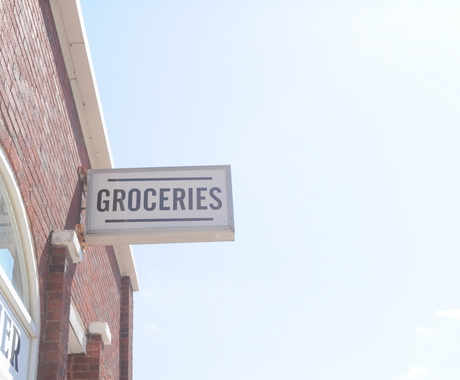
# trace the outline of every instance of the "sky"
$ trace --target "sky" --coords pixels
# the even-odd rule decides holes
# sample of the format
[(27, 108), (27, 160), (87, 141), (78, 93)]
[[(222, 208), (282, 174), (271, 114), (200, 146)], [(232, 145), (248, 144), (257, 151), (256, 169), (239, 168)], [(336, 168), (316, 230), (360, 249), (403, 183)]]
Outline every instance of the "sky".
[(158, 380), (451, 380), (460, 378), (460, 127), (460, 2), (447, 0), (324, 0), (168, 0), (80, 0), (115, 165), (120, 168), (210, 165), (231, 165), (236, 236), (234, 242), (144, 245), (132, 246), (141, 290), (135, 294), (134, 341), (134, 378)]

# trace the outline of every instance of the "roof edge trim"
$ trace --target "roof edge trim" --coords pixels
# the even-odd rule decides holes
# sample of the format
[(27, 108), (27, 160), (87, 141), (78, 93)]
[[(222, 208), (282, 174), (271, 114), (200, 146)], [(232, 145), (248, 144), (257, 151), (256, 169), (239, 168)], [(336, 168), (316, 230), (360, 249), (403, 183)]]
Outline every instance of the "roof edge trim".
[[(60, 44), (67, 73), (70, 83), (79, 119), (92, 168), (96, 169), (113, 168), (113, 161), (97, 86), (84, 24), (79, 0), (50, 0), (50, 4)], [(131, 247), (127, 245), (114, 247), (121, 275), (130, 277), (134, 292), (139, 290), (136, 270)]]

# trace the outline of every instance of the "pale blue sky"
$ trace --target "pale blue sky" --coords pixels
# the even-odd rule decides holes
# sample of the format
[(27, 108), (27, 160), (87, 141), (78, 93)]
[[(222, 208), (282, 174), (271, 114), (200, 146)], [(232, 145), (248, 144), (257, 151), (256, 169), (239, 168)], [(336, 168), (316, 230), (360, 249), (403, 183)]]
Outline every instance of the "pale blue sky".
[(169, 1), (81, 0), (91, 51), (116, 167), (232, 165), (236, 242), (133, 246), (141, 290), (135, 297), (134, 379), (173, 380), (451, 380), (460, 378), (460, 288), (460, 92), (460, 2), (436, 0), (317, 1), (249, 0)]

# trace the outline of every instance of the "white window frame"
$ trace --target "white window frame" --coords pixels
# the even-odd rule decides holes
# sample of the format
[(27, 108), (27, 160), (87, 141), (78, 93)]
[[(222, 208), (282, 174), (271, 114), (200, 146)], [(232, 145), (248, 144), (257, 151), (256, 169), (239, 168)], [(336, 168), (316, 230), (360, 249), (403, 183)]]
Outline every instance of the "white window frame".
[(25, 267), (28, 287), (29, 301), (29, 312), (16, 292), (13, 286), (7, 277), (0, 267), (0, 290), (14, 312), (19, 321), (30, 337), (30, 353), (28, 367), (28, 376), (29, 380), (36, 379), (38, 362), (39, 331), (40, 323), (40, 301), (38, 279), (38, 273), (31, 231), (24, 203), (12, 169), (8, 159), (0, 146), (0, 173), (7, 189), (14, 212), (20, 235), (23, 251), (23, 257), (25, 261)]

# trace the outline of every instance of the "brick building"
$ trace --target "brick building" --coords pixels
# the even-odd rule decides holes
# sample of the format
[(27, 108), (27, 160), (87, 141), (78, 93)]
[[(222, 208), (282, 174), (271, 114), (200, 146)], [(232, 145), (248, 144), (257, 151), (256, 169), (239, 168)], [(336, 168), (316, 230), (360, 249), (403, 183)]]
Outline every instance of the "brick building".
[(112, 168), (112, 161), (78, 0), (0, 0), (0, 314), (0, 379), (98, 379), (111, 380), (132, 378), (132, 344), (133, 292), (139, 287), (130, 246), (114, 246), (86, 247), (81, 232), (85, 224), (85, 169)]

